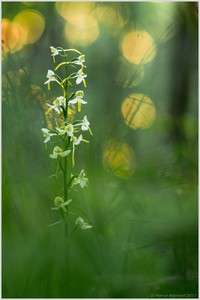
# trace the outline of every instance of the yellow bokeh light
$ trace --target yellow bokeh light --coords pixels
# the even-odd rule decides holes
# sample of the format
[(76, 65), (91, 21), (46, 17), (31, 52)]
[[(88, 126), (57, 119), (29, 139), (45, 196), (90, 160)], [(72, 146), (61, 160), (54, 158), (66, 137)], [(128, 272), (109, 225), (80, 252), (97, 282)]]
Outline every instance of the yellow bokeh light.
[(114, 28), (114, 29), (122, 27), (125, 23), (120, 13), (115, 8), (107, 6), (101, 6), (96, 8), (94, 14), (98, 21), (103, 23), (106, 26), (110, 28)]
[(25, 44), (31, 44), (37, 41), (41, 36), (44, 30), (45, 26), (45, 21), (43, 16), (37, 11), (30, 9), (26, 9), (28, 10), (24, 10), (17, 14), (13, 20), (13, 23), (17, 25), (20, 29), (20, 37), (21, 41)]
[(68, 41), (69, 42), (74, 45), (85, 46), (91, 44), (96, 40), (99, 35), (99, 27), (97, 22), (92, 16), (88, 16), (85, 20), (80, 19), (78, 23), (69, 23), (65, 25), (64, 32), (65, 36)]
[(65, 20), (71, 22), (69, 23), (74, 23), (83, 21), (89, 16), (91, 16), (91, 14), (95, 6), (95, 3), (91, 2), (57, 2), (56, 4), (56, 8), (58, 12)]
[(99, 26), (97, 20), (93, 16), (94, 9), (96, 4), (91, 2), (56, 2), (56, 8), (58, 12), (67, 22), (64, 28), (64, 34), (68, 42), (72, 45), (86, 46), (93, 43), (97, 39), (99, 35)]
[(137, 65), (140, 64), (146, 64), (150, 62), (155, 58), (157, 51), (156, 46), (152, 37), (148, 32), (144, 31), (139, 31), (133, 30), (126, 34), (123, 38), (121, 44), (121, 50), (123, 55), (128, 61)]
[(114, 79), (119, 86), (126, 88), (131, 88), (138, 85), (143, 79), (144, 77), (144, 67), (141, 65), (135, 65), (130, 63), (121, 57), (118, 57), (115, 61), (113, 65), (113, 73), (112, 71), (113, 77)]
[(133, 149), (127, 144), (123, 142), (119, 142), (116, 140), (109, 140), (111, 141), (107, 142), (104, 148), (103, 155), (103, 160), (106, 168), (110, 169), (115, 175), (116, 176), (123, 179), (127, 179), (128, 177), (132, 176), (135, 170), (136, 164), (135, 155)]
[(137, 129), (141, 128), (142, 129), (149, 128), (154, 122), (156, 118), (156, 110), (155, 106), (150, 98), (142, 94), (132, 94), (124, 100), (121, 107), (122, 114), (127, 125), (128, 126), (133, 129)]

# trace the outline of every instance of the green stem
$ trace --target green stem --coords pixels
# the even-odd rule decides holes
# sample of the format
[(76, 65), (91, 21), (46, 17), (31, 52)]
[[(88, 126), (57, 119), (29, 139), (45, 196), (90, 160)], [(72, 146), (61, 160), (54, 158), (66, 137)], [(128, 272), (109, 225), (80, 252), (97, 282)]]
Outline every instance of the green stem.
[[(65, 221), (64, 229), (65, 243), (65, 249), (64, 247), (65, 255), (65, 267), (67, 278), (68, 285), (70, 282), (70, 239), (70, 231), (69, 214), (69, 210), (68, 206), (66, 207), (67, 211), (65, 215), (64, 221)], [(67, 155), (64, 159), (63, 178), (64, 197), (64, 201), (67, 201), (68, 199), (68, 188), (67, 184), (68, 178), (68, 157)], [(63, 93), (66, 100), (66, 106), (64, 111), (63, 109), (64, 117), (65, 122), (67, 122), (68, 111), (67, 92), (67, 84), (65, 84), (63, 88)], [(66, 151), (68, 149), (69, 145), (69, 141), (67, 133), (65, 134), (64, 143), (64, 151)], [(66, 69), (66, 78), (67, 76), (67, 67)]]
[[(63, 180), (64, 196), (64, 202), (68, 200), (68, 195), (67, 180), (67, 159), (69, 158), (65, 157), (64, 159), (64, 163), (63, 176)], [(65, 145), (64, 149), (66, 150), (66, 142), (65, 140)], [(68, 205), (67, 207), (67, 214), (68, 212)]]
[(70, 280), (70, 229), (69, 218), (67, 218), (69, 217), (65, 218), (65, 267), (68, 279), (68, 284)]

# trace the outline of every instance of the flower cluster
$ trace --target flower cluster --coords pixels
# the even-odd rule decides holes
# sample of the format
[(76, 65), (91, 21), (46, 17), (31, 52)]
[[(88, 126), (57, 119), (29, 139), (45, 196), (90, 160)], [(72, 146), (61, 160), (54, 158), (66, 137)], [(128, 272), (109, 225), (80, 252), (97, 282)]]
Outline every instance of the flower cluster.
[[(52, 103), (47, 103), (48, 108), (46, 114), (47, 116), (51, 111), (55, 119), (55, 128), (41, 128), (44, 138), (44, 143), (47, 144), (51, 142), (58, 144), (54, 144), (53, 153), (48, 156), (57, 161), (56, 175), (60, 174), (59, 170), (63, 173), (64, 183), (63, 189), (64, 193), (63, 197), (56, 197), (54, 202), (55, 207), (51, 209), (60, 210), (68, 215), (69, 209), (69, 205), (72, 200), (68, 200), (68, 195), (75, 185), (79, 185), (83, 189), (87, 184), (88, 180), (84, 170), (81, 170), (79, 174), (73, 176), (71, 171), (75, 164), (75, 151), (81, 142), (89, 143), (89, 141), (83, 138), (83, 134), (87, 131), (92, 135), (90, 124), (86, 115), (81, 119), (75, 120), (74, 116), (76, 111), (81, 112), (82, 105), (88, 104), (87, 103), (84, 98), (84, 91), (79, 89), (77, 90), (73, 90), (73, 84), (86, 86), (86, 79), (87, 75), (84, 73), (85, 67), (85, 55), (74, 49), (64, 49), (60, 47), (56, 48), (52, 46), (50, 48), (54, 63), (56, 62), (56, 57), (65, 59), (56, 66), (54, 70), (48, 70), (47, 75), (47, 81), (43, 84), (47, 84), (49, 90), (53, 82), (59, 85), (62, 90), (62, 94), (55, 98)], [(78, 216), (75, 223), (79, 228), (83, 229), (92, 228), (92, 226), (84, 222), (82, 218)], [(64, 66), (64, 72), (60, 76), (60, 68)], [(75, 57), (70, 58), (70, 54), (75, 54)], [(73, 114), (73, 118), (69, 117)], [(69, 73), (71, 69), (73, 72)]]

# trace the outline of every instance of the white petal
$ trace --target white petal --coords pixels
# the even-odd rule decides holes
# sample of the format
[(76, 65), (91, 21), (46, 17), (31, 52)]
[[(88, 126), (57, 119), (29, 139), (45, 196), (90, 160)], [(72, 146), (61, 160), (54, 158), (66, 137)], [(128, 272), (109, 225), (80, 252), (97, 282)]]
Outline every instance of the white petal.
[(87, 126), (83, 124), (81, 128), (81, 130), (85, 131), (88, 130), (88, 126)]
[(77, 77), (76, 82), (76, 84), (80, 84), (82, 81), (83, 80), (82, 76), (78, 76), (80, 77)]
[(87, 104), (87, 102), (82, 99), (80, 100), (82, 104)]
[(49, 155), (51, 158), (56, 159), (57, 158), (57, 154), (53, 154)]
[(86, 223), (85, 222), (82, 226), (81, 224), (81, 229), (88, 229), (92, 228), (92, 226)]
[(78, 99), (76, 98), (74, 99), (69, 101), (69, 104), (76, 104), (78, 101)]
[(44, 139), (44, 143), (46, 143), (50, 140), (50, 136), (47, 136), (45, 140)]
[(48, 79), (44, 84), (46, 84), (50, 82), (52, 80)]

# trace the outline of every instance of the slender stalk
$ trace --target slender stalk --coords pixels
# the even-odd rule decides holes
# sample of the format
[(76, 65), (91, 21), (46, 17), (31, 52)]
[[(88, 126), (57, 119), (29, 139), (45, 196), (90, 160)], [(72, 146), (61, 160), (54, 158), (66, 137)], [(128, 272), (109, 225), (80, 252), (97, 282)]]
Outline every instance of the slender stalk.
[[(64, 196), (64, 201), (67, 201), (68, 199), (68, 195), (67, 180), (67, 157), (65, 157), (64, 162), (63, 176), (63, 180)], [(68, 206), (66, 208), (68, 213)], [(66, 151), (66, 146), (64, 147), (65, 149)], [(66, 145), (66, 142), (65, 143)]]
[[(68, 120), (68, 103), (78, 103), (78, 113), (80, 110), (80, 103), (85, 103), (82, 99), (84, 95), (83, 91), (73, 92), (70, 95), (67, 87), (72, 86), (71, 80), (77, 78), (76, 84), (80, 84), (82, 82), (86, 88), (85, 78), (86, 74), (83, 73), (85, 59), (85, 55), (81, 55), (79, 51), (75, 49), (63, 49), (61, 46), (56, 48), (51, 46), (50, 48), (54, 63), (56, 55), (63, 57), (65, 61), (58, 64), (54, 71), (48, 70), (47, 76), (48, 80), (44, 83), (48, 85), (49, 90), (51, 81), (54, 81), (62, 88), (63, 96), (57, 98), (53, 101), (53, 105), (48, 104), (50, 107), (45, 115), (48, 115), (50, 111), (54, 110), (60, 118), (59, 123), (55, 122), (56, 125), (55, 130), (46, 128), (42, 128), (42, 131), (45, 138), (44, 144), (48, 142), (52, 136), (60, 136), (62, 145), (54, 147), (53, 152), (50, 157), (57, 160), (57, 166), (55, 175), (57, 180), (60, 173), (63, 175), (62, 181), (63, 189), (63, 193), (62, 197), (55, 197), (54, 202), (56, 211), (58, 208), (61, 212), (62, 220), (64, 223), (64, 254), (63, 256), (65, 261), (63, 263), (67, 278), (67, 289), (69, 292), (70, 278), (70, 253), (73, 231), (73, 227), (68, 216), (72, 215), (79, 218), (77, 218), (74, 225), (76, 230), (79, 228), (84, 229), (92, 228), (92, 226), (86, 222), (78, 215), (69, 209), (69, 203), (73, 200), (69, 199), (69, 192), (73, 187), (75, 185), (79, 184), (83, 188), (86, 184), (88, 179), (85, 176), (84, 170), (81, 170), (80, 174), (71, 177), (70, 172), (71, 169), (74, 165), (74, 155), (75, 145), (79, 145), (81, 141), (89, 142), (82, 138), (82, 134), (78, 137), (73, 135), (73, 132), (77, 133), (82, 130), (89, 130), (90, 134), (92, 135), (91, 131), (89, 127), (90, 124), (85, 116), (83, 120), (76, 121), (76, 128), (74, 131), (74, 123)], [(58, 75), (53, 72), (56, 71), (61, 67), (65, 67), (65, 75), (63, 79)], [(80, 54), (80, 56), (72, 59), (68, 62), (68, 51)], [(80, 70), (74, 73), (69, 74), (71, 66), (77, 68), (81, 66)], [(57, 124), (61, 123), (60, 128)], [(60, 221), (53, 224), (59, 224)], [(77, 97), (73, 99), (74, 95)], [(69, 128), (71, 128), (71, 132), (70, 132)]]
[[(67, 178), (67, 172), (68, 174), (67, 166), (68, 158), (67, 155), (64, 159), (64, 163), (63, 176), (63, 180), (64, 196), (64, 201), (67, 201), (68, 199), (68, 195)], [(66, 122), (67, 118), (68, 111), (68, 107), (67, 102), (68, 104), (67, 97), (67, 84), (66, 84), (63, 89), (64, 95), (65, 100), (66, 98), (66, 107), (64, 113), (64, 118), (65, 118), (64, 122)], [(67, 140), (68, 136), (66, 132), (65, 134), (64, 143), (64, 151), (67, 150), (68, 146)], [(67, 67), (66, 69), (66, 78), (67, 76)], [(68, 206), (67, 208), (67, 214), (68, 212)]]
[[(68, 212), (69, 212), (68, 206), (65, 208), (67, 209), (67, 213), (65, 214), (64, 221), (64, 239), (65, 263), (65, 267), (68, 278), (68, 285), (70, 281), (70, 228)], [(64, 201), (67, 201), (68, 199), (68, 189), (67, 185), (68, 175), (68, 157), (67, 155), (64, 159), (63, 178), (64, 199)], [(63, 89), (64, 96), (66, 100), (66, 107), (64, 113), (64, 122), (66, 122), (67, 118), (68, 111), (67, 98), (67, 85), (66, 83)], [(69, 144), (68, 141), (68, 136), (66, 132), (64, 140), (64, 151), (67, 150)], [(66, 69), (66, 78), (67, 76), (67, 67)]]

